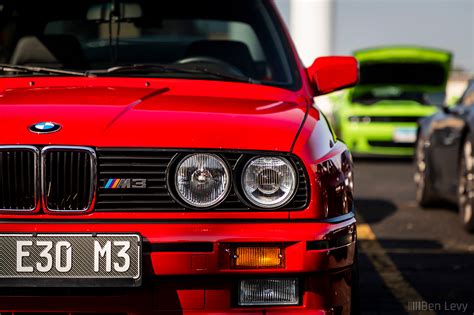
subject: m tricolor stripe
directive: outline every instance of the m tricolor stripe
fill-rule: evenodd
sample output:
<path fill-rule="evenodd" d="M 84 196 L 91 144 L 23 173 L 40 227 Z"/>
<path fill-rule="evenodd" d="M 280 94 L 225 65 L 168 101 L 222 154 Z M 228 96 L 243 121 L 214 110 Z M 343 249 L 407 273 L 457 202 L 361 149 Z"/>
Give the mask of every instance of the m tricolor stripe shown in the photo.
<path fill-rule="evenodd" d="M 103 189 L 146 189 L 147 187 L 147 179 L 126 178 L 124 179 L 110 178 L 112 179 L 105 179 Z"/>
<path fill-rule="evenodd" d="M 116 188 L 119 184 L 121 180 L 119 179 L 109 179 L 104 187 L 105 189 Z"/>

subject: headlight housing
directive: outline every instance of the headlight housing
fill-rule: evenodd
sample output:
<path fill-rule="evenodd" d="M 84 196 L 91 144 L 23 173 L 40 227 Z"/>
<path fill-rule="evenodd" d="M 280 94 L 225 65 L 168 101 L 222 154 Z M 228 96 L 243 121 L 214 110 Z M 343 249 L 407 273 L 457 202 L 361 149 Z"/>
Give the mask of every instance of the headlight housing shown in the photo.
<path fill-rule="evenodd" d="M 261 208 L 270 209 L 281 207 L 291 200 L 297 188 L 297 177 L 295 169 L 291 163 L 287 159 L 280 157 L 258 157 L 250 160 L 244 167 L 242 175 L 242 188 L 246 197 L 252 204 Z"/>
<path fill-rule="evenodd" d="M 227 165 L 219 156 L 212 154 L 192 154 L 183 158 L 177 166 L 175 176 L 175 188 L 180 198 L 186 203 L 197 208 L 207 208 L 215 206 L 224 200 L 229 191 L 231 182 L 229 169 Z"/>

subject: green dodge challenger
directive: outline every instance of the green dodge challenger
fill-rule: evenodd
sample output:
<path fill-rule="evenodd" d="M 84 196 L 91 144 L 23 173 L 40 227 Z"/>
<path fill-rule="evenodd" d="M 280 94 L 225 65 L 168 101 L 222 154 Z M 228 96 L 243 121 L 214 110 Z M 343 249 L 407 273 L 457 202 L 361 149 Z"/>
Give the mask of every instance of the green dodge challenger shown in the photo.
<path fill-rule="evenodd" d="M 335 110 L 336 130 L 340 138 L 345 141 L 355 155 L 363 156 L 367 155 L 388 156 L 413 156 L 416 138 L 417 122 L 420 118 L 433 114 L 437 109 L 435 105 L 431 105 L 429 100 L 444 93 L 450 71 L 452 56 L 450 52 L 436 49 L 416 47 L 384 47 L 367 49 L 358 51 L 354 54 L 360 64 L 360 82 L 357 87 L 346 91 L 335 99 Z"/>

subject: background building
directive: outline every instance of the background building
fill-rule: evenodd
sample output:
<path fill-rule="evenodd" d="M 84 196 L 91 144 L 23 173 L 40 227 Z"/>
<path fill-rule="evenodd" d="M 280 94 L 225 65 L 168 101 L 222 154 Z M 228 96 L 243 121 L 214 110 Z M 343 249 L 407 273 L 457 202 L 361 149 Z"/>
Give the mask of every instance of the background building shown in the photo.
<path fill-rule="evenodd" d="M 349 54 L 356 49 L 374 46 L 401 44 L 408 44 L 443 48 L 455 52 L 454 64 L 456 69 L 462 69 L 474 73 L 474 0 L 275 0 L 289 26 L 302 58 L 306 64 L 311 63 L 316 55 L 341 54 Z"/>
<path fill-rule="evenodd" d="M 316 56 L 331 55 L 347 55 L 358 49 L 376 46 L 404 44 L 442 48 L 454 52 L 454 71 L 448 87 L 448 98 L 461 94 L 466 85 L 466 81 L 474 72 L 474 0 L 275 0 L 292 34 L 302 60 L 306 65 L 310 65 Z"/>

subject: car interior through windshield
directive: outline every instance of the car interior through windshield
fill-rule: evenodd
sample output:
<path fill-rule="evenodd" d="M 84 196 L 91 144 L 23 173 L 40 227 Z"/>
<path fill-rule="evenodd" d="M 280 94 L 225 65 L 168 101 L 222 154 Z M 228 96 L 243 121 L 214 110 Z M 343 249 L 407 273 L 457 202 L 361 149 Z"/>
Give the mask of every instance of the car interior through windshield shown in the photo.
<path fill-rule="evenodd" d="M 141 65 L 112 75 L 146 75 L 162 77 L 175 77 L 224 79 L 228 76 L 249 78 L 254 81 L 277 86 L 291 86 L 295 81 L 291 61 L 287 56 L 288 48 L 281 35 L 274 17 L 266 10 L 261 10 L 261 6 L 268 5 L 262 1 L 246 0 L 220 1 L 208 0 L 197 3 L 183 0 L 174 1 L 163 9 L 159 1 L 106 1 L 92 0 L 76 2 L 47 1 L 47 3 L 0 0 L 0 63 L 4 65 L 44 67 L 57 69 L 78 70 L 102 70 L 125 65 Z M 169 65 L 173 68 L 147 68 L 142 65 Z M 21 72 L 5 71 L 1 75 L 21 74 Z"/>

